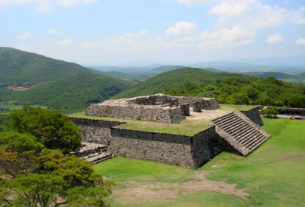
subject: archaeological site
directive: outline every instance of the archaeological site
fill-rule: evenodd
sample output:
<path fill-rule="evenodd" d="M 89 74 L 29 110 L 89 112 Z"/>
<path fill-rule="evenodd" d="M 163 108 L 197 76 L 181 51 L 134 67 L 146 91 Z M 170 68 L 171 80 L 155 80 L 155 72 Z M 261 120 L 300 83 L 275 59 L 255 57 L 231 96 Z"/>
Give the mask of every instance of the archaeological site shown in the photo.
<path fill-rule="evenodd" d="M 172 96 L 161 94 L 155 94 L 155 95 L 104 101 L 104 102 L 90 105 L 83 116 L 71 116 L 70 120 L 74 122 L 81 130 L 84 143 L 90 146 L 90 150 L 96 152 L 91 155 L 86 155 L 85 159 L 94 163 L 100 162 L 113 156 L 121 156 L 138 159 L 149 160 L 193 168 L 198 168 L 218 154 L 223 151 L 228 151 L 245 156 L 257 148 L 271 136 L 261 128 L 263 123 L 258 112 L 259 107 L 253 107 L 249 110 L 236 110 L 232 108 L 224 107 L 220 106 L 215 98 L 188 97 Z M 186 125 L 190 123 L 200 127 L 195 133 L 191 135 L 177 132 L 173 133 L 166 132 L 166 129 L 174 126 L 179 129 L 180 126 L 192 130 L 192 125 Z M 135 124 L 137 128 L 127 127 L 129 122 Z M 95 144 L 98 149 L 104 149 L 102 153 L 98 150 L 94 151 Z M 158 126 L 158 129 L 148 128 L 145 126 Z M 158 132 L 159 126 L 163 127 Z"/>

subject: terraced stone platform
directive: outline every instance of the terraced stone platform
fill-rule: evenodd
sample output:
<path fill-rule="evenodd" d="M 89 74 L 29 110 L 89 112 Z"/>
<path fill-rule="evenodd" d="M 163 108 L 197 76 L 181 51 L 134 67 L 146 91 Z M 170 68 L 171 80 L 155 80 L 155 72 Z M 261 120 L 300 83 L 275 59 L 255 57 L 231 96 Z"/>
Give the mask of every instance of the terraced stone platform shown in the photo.
<path fill-rule="evenodd" d="M 266 132 L 259 126 L 253 122 L 246 116 L 242 112 L 236 111 L 238 112 L 233 112 L 219 118 L 215 119 L 211 121 L 211 125 L 215 126 L 216 133 L 218 134 L 225 140 L 233 147 L 243 155 L 245 156 L 257 148 L 271 136 Z"/>

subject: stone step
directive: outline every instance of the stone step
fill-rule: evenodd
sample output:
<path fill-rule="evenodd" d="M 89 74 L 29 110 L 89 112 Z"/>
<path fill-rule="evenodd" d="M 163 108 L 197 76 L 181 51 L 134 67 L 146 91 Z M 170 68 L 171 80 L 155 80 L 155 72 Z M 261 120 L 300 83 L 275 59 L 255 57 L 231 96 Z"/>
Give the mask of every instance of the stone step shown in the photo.
<path fill-rule="evenodd" d="M 239 135 L 239 137 L 235 138 L 241 143 L 242 143 L 246 140 L 247 140 L 252 137 L 257 135 L 258 132 L 256 131 L 252 131 L 254 130 L 251 131 L 244 134 Z"/>
<path fill-rule="evenodd" d="M 241 137 L 246 138 L 255 134 L 256 133 L 258 132 L 254 129 L 252 128 L 247 128 L 247 130 L 242 131 L 232 134 L 229 135 L 233 136 L 237 137 L 235 138 L 239 140 L 240 138 Z"/>
<path fill-rule="evenodd" d="M 239 121 L 241 120 L 235 119 L 233 120 L 231 121 L 233 122 L 227 122 L 227 123 L 223 125 L 218 125 L 220 126 L 224 129 L 232 128 L 238 126 L 242 124 L 244 124 L 244 122 Z"/>
<path fill-rule="evenodd" d="M 254 134 L 247 139 L 246 139 L 240 142 L 248 148 L 248 143 L 256 142 L 257 140 L 258 139 L 262 137 L 263 136 L 259 133 L 255 134 Z"/>
<path fill-rule="evenodd" d="M 238 133 L 246 130 L 251 129 L 250 125 L 249 125 L 245 123 L 239 125 L 238 126 L 227 129 L 225 129 L 225 131 L 232 135 L 234 135 Z"/>
<path fill-rule="evenodd" d="M 249 148 L 250 152 L 254 150 L 269 138 L 264 137 L 263 139 L 262 139 L 254 145 Z"/>
<path fill-rule="evenodd" d="M 90 154 L 97 153 L 95 152 L 100 152 L 106 150 L 106 146 L 101 144 L 92 143 L 82 142 L 80 150 L 77 152 L 75 152 L 76 155 L 82 157 L 86 156 Z"/>
<path fill-rule="evenodd" d="M 216 132 L 218 131 L 223 138 L 237 150 L 241 152 L 243 155 L 247 155 L 261 144 L 270 136 L 266 133 L 258 126 L 246 117 L 246 116 L 239 112 L 234 112 L 221 117 L 216 119 L 211 122 L 216 126 Z"/>
<path fill-rule="evenodd" d="M 88 158 L 86 159 L 85 160 L 92 163 L 96 164 L 98 163 L 106 160 L 112 158 L 112 155 L 107 153 L 102 153 Z"/>
<path fill-rule="evenodd" d="M 214 120 L 213 121 L 213 122 L 219 124 L 217 125 L 221 125 L 224 121 L 225 122 L 232 120 L 233 117 L 234 119 L 234 115 L 235 114 L 231 113 L 229 114 L 228 114 L 222 117 L 218 118 Z"/>

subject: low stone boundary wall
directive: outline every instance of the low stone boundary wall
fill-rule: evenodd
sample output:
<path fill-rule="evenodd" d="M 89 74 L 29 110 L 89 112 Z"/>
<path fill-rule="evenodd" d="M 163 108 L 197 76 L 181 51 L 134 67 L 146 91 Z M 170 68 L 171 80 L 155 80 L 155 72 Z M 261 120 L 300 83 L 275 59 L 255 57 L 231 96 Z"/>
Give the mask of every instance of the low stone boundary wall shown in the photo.
<path fill-rule="evenodd" d="M 289 108 L 283 107 L 279 107 L 275 110 L 278 111 L 279 114 L 296 115 L 305 116 L 305 108 Z"/>

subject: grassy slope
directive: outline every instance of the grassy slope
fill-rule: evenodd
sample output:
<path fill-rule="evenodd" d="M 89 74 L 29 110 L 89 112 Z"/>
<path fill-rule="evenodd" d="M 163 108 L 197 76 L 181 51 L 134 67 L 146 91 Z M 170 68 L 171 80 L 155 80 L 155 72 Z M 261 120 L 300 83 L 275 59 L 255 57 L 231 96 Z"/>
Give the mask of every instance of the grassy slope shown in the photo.
<path fill-rule="evenodd" d="M 88 69 L 76 64 L 58 60 L 52 59 L 44 56 L 15 49 L 11 48 L 0 47 L 0 85 L 11 84 L 18 84 L 28 82 L 34 83 L 37 82 L 43 82 L 53 80 L 75 74 L 88 71 Z"/>
<path fill-rule="evenodd" d="M 242 188 L 246 192 L 250 194 L 246 199 L 233 195 L 224 194 L 214 191 L 180 192 L 177 198 L 171 199 L 162 198 L 152 199 L 148 198 L 136 199 L 131 198 L 122 200 L 118 197 L 111 201 L 112 206 L 196 206 L 217 207 L 221 206 L 225 207 L 248 206 L 304 206 L 305 200 L 304 193 L 305 187 L 305 122 L 283 119 L 264 119 L 265 124 L 264 129 L 273 135 L 269 140 L 258 149 L 248 156 L 244 157 L 229 153 L 222 153 L 198 170 L 194 170 L 155 162 L 129 159 L 120 157 L 117 157 L 94 166 L 95 170 L 117 182 L 117 188 L 124 190 L 126 187 L 123 182 L 132 181 L 129 185 L 134 185 L 133 182 L 138 181 L 143 185 L 150 185 L 156 182 L 163 183 L 179 183 L 192 179 L 192 174 L 204 171 L 208 179 L 237 184 L 237 188 Z M 155 189 L 156 192 L 161 189 Z"/>
<path fill-rule="evenodd" d="M 28 90 L 22 91 L 16 91 L 11 95 L 10 99 L 15 100 L 20 104 L 34 104 L 46 106 L 66 112 L 73 111 L 78 111 L 83 109 L 87 107 L 90 103 L 95 102 L 100 102 L 107 99 L 112 96 L 120 92 L 129 88 L 135 84 L 133 81 L 127 81 L 120 79 L 105 76 L 92 73 L 81 73 L 75 75 L 63 78 L 53 81 L 44 84 Z"/>
<path fill-rule="evenodd" d="M 224 79 L 228 77 L 237 76 L 241 76 L 241 75 L 229 73 L 218 73 L 207 71 L 202 69 L 186 68 L 178 69 L 163 73 L 151 78 L 129 90 L 115 96 L 115 98 L 128 97 L 143 95 L 148 95 L 162 92 L 169 89 L 181 87 L 185 82 L 202 83 L 207 84 L 217 82 L 215 81 Z"/>

